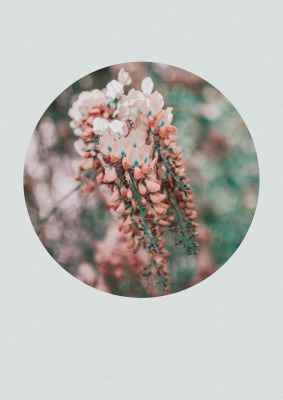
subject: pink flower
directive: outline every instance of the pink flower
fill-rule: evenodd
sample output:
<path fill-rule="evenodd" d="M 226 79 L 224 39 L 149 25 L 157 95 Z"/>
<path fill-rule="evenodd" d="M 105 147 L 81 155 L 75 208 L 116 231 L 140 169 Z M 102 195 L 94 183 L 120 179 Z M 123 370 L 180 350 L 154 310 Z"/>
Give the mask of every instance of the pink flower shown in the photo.
<path fill-rule="evenodd" d="M 168 107 L 166 110 L 162 110 L 158 115 L 156 120 L 159 126 L 166 126 L 170 125 L 173 119 L 172 111 L 173 109 L 172 107 Z"/>
<path fill-rule="evenodd" d="M 151 145 L 144 145 L 141 147 L 131 147 L 127 155 L 123 160 L 123 165 L 125 169 L 141 167 L 147 163 L 151 160 L 153 150 L 153 146 Z"/>
<path fill-rule="evenodd" d="M 98 89 L 94 89 L 94 90 L 88 92 L 86 91 L 80 93 L 77 100 L 74 102 L 69 112 L 70 117 L 75 121 L 79 121 L 82 117 L 86 116 L 91 110 L 93 108 L 96 106 L 105 102 L 105 95 L 102 91 Z"/>
<path fill-rule="evenodd" d="M 164 199 L 165 201 L 166 196 L 164 194 L 160 193 L 153 193 L 155 194 L 151 194 L 150 197 L 151 201 L 155 204 L 162 202 Z"/>
<path fill-rule="evenodd" d="M 109 123 L 109 127 L 111 134 L 112 132 L 113 137 L 118 138 L 122 136 L 127 136 L 128 132 L 128 128 L 125 122 L 124 121 L 116 120 L 116 119 Z"/>
<path fill-rule="evenodd" d="M 132 121 L 136 120 L 140 113 L 144 112 L 145 113 L 147 112 L 147 108 L 145 100 L 145 97 L 143 93 L 137 90 L 133 89 L 131 89 L 128 93 L 128 94 L 121 97 L 117 105 L 117 112 L 121 119 L 128 119 Z"/>
<path fill-rule="evenodd" d="M 106 132 L 100 137 L 99 142 L 99 146 L 98 146 L 101 153 L 106 156 L 109 156 L 113 149 L 114 145 L 115 142 L 113 137 L 110 133 Z"/>
<path fill-rule="evenodd" d="M 138 90 L 132 89 L 128 92 L 126 99 L 130 107 L 133 107 L 138 108 L 139 105 L 141 105 L 145 98 L 143 93 Z"/>
<path fill-rule="evenodd" d="M 161 186 L 158 182 L 154 177 L 150 177 L 146 179 L 145 178 L 145 183 L 146 187 L 150 193 L 155 193 L 160 191 Z"/>
<path fill-rule="evenodd" d="M 116 162 L 122 158 L 126 156 L 129 150 L 130 146 L 128 139 L 128 138 L 123 137 L 119 139 L 114 141 L 114 144 L 112 150 L 110 154 L 110 161 L 115 163 Z"/>
<path fill-rule="evenodd" d="M 135 251 L 142 246 L 149 251 L 150 257 L 158 263 L 158 269 L 144 272 L 153 274 L 158 272 L 162 277 L 164 285 L 168 288 L 168 251 L 164 246 L 166 241 L 161 238 L 170 224 L 176 232 L 180 245 L 187 249 L 188 254 L 196 254 L 197 248 L 194 238 L 195 220 L 197 216 L 185 169 L 185 162 L 182 156 L 182 148 L 177 145 L 176 127 L 171 125 L 173 117 L 171 107 L 164 108 L 164 99 L 158 91 L 153 91 L 154 86 L 151 77 L 144 78 L 141 84 L 141 90 L 131 89 L 124 95 L 124 86 L 131 84 L 131 76 L 122 67 L 118 75 L 118 80 L 113 80 L 107 84 L 105 89 L 81 93 L 69 112 L 72 119 L 71 125 L 76 135 L 81 137 L 75 144 L 76 151 L 81 155 L 83 160 L 80 165 L 78 179 L 91 183 L 90 190 L 97 188 L 108 206 L 112 211 L 113 215 L 121 219 L 119 229 L 127 238 L 127 248 Z M 86 174 L 91 169 L 95 175 L 95 182 Z"/>
<path fill-rule="evenodd" d="M 117 178 L 117 173 L 115 167 L 111 166 L 107 166 L 104 171 L 104 177 L 103 181 L 106 183 L 110 183 L 115 181 Z"/>
<path fill-rule="evenodd" d="M 158 155 L 157 152 L 153 160 L 151 162 L 150 158 L 142 167 L 142 172 L 147 175 L 152 174 L 153 172 L 158 159 Z"/>
<path fill-rule="evenodd" d="M 139 128 L 141 129 L 132 130 L 128 136 L 128 140 L 130 147 L 135 148 L 140 148 L 145 145 L 146 135 L 147 137 L 147 132 L 143 129 Z"/>
<path fill-rule="evenodd" d="M 140 194 L 143 195 L 147 192 L 147 189 L 145 185 L 141 182 L 139 182 L 138 187 Z"/>

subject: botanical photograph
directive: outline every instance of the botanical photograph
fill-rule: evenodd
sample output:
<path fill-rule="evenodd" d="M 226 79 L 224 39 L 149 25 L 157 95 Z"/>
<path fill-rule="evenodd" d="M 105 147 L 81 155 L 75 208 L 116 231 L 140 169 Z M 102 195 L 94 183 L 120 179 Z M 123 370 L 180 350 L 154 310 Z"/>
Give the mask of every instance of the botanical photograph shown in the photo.
<path fill-rule="evenodd" d="M 208 82 L 192 73 L 169 65 L 147 62 L 130 62 L 104 68 L 91 73 L 72 84 L 55 99 L 40 118 L 28 146 L 24 171 L 24 188 L 27 210 L 36 233 L 47 251 L 63 269 L 89 286 L 114 295 L 140 298 L 162 296 L 178 292 L 199 283 L 221 268 L 239 247 L 249 229 L 256 208 L 259 186 L 259 173 L 256 151 L 248 129 L 238 112 L 224 95 Z"/>

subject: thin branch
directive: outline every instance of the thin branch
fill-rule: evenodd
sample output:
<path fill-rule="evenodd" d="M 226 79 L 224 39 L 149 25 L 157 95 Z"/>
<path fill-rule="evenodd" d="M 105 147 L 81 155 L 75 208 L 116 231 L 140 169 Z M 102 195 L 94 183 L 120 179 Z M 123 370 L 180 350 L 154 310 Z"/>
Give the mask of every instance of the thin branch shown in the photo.
<path fill-rule="evenodd" d="M 183 216 L 178 207 L 176 202 L 168 192 L 171 203 L 177 218 L 177 222 L 180 228 L 181 228 L 180 231 L 181 235 L 180 242 L 182 243 L 186 250 L 188 254 L 192 254 L 194 251 L 196 247 L 194 240 L 191 240 L 189 236 L 188 235 L 188 230 L 187 223 L 190 221 L 186 222 L 184 221 Z"/>
<path fill-rule="evenodd" d="M 154 141 L 158 154 L 164 165 L 167 173 L 171 178 L 175 180 L 177 187 L 182 191 L 186 191 L 192 187 L 188 184 L 184 184 L 178 176 L 172 172 L 170 164 L 168 163 L 168 159 L 165 157 L 161 151 L 160 146 L 158 142 L 154 136 Z"/>
<path fill-rule="evenodd" d="M 82 184 L 81 182 L 79 185 L 78 185 L 66 194 L 60 199 L 58 200 L 56 204 L 49 212 L 46 216 L 38 221 L 38 228 L 40 228 L 42 224 L 43 224 L 48 221 L 50 217 L 58 211 L 58 209 L 59 205 L 63 203 L 66 200 L 73 194 L 81 188 Z"/>
<path fill-rule="evenodd" d="M 134 194 L 134 197 L 137 203 L 137 207 L 139 211 L 142 221 L 142 223 L 145 233 L 149 240 L 149 246 L 153 251 L 158 252 L 158 249 L 156 241 L 146 222 L 146 211 L 141 202 L 141 201 L 137 186 L 135 181 L 133 172 L 129 169 L 129 174 L 131 181 Z"/>

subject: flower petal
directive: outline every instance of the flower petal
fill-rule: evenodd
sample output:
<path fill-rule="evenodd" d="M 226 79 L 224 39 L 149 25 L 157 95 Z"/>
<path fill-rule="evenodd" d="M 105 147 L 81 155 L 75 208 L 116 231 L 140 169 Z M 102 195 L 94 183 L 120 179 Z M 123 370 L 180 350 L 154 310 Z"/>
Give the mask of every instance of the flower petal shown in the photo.
<path fill-rule="evenodd" d="M 170 224 L 171 223 L 165 220 L 161 219 L 158 221 L 159 225 L 160 225 L 164 227 L 168 227 Z"/>
<path fill-rule="evenodd" d="M 168 107 L 166 110 L 162 110 L 158 116 L 157 117 L 157 121 L 158 125 L 162 126 L 166 126 L 170 125 L 173 119 L 173 115 L 172 112 L 173 108 L 172 107 Z"/>
<path fill-rule="evenodd" d="M 110 183 L 116 180 L 117 176 L 116 170 L 115 168 L 110 166 L 105 168 L 105 172 L 103 181 L 106 183 Z"/>
<path fill-rule="evenodd" d="M 161 202 L 167 197 L 164 194 L 160 193 L 153 193 L 155 194 L 151 194 L 150 197 L 151 201 L 156 204 Z"/>
<path fill-rule="evenodd" d="M 144 183 L 139 182 L 138 187 L 140 194 L 143 195 L 147 192 L 147 189 L 145 185 L 142 184 Z"/>
<path fill-rule="evenodd" d="M 134 148 L 140 148 L 144 146 L 145 145 L 146 137 L 147 132 L 143 129 L 139 128 L 140 129 L 132 130 L 130 133 L 127 138 L 131 147 Z"/>
<path fill-rule="evenodd" d="M 128 72 L 123 68 L 121 68 L 118 74 L 118 81 L 123 85 L 130 85 L 132 81 L 132 80 Z"/>
<path fill-rule="evenodd" d="M 99 149 L 102 154 L 106 156 L 107 156 L 112 152 L 114 145 L 114 139 L 110 133 L 108 132 L 107 131 L 104 135 L 100 136 L 99 143 Z"/>
<path fill-rule="evenodd" d="M 155 91 L 154 93 L 150 95 L 149 104 L 149 108 L 153 115 L 157 115 L 162 109 L 164 105 L 164 101 L 163 97 L 159 92 Z"/>
<path fill-rule="evenodd" d="M 113 135 L 113 136 L 118 138 L 122 136 L 127 136 L 128 132 L 128 128 L 125 122 L 115 119 L 109 125 L 110 130 Z"/>
<path fill-rule="evenodd" d="M 159 191 L 161 187 L 158 183 L 149 179 L 145 179 L 145 184 L 147 188 L 150 193 L 154 193 Z"/>
<path fill-rule="evenodd" d="M 123 94 L 124 90 L 123 89 L 123 85 L 119 82 L 117 80 L 113 80 L 107 84 L 106 87 L 106 95 L 111 99 L 120 98 Z"/>
<path fill-rule="evenodd" d="M 150 94 L 152 92 L 153 88 L 153 82 L 151 78 L 149 77 L 145 77 L 147 78 L 144 78 L 141 84 L 141 86 L 142 92 L 146 94 Z"/>
<path fill-rule="evenodd" d="M 100 117 L 96 117 L 93 122 L 93 129 L 94 133 L 98 134 L 99 135 L 103 134 L 103 133 L 108 131 L 109 123 L 109 121 L 105 119 Z"/>
<path fill-rule="evenodd" d="M 79 139 L 74 142 L 74 147 L 77 152 L 80 156 L 84 156 L 85 152 L 85 150 L 84 150 L 86 146 L 83 140 L 81 139 Z"/>

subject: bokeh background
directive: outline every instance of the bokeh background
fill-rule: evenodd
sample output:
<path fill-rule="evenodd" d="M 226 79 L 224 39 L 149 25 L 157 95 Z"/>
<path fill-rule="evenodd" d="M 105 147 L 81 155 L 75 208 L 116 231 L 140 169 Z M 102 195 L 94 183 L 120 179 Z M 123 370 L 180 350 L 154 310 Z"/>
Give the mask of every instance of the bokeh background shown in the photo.
<path fill-rule="evenodd" d="M 53 258 L 67 271 L 89 285 L 114 294 L 133 297 L 144 297 L 157 295 L 145 279 L 137 274 L 137 265 L 142 264 L 144 257 L 142 253 L 129 258 L 123 249 L 124 243 L 110 214 L 96 193 L 86 193 L 74 179 L 80 160 L 73 147 L 75 137 L 70 129 L 68 111 L 80 91 L 104 87 L 111 79 L 115 79 L 122 65 L 133 77 L 133 87 L 138 89 L 142 78 L 151 76 L 158 91 L 164 96 L 166 106 L 174 107 L 174 125 L 178 127 L 179 141 L 183 147 L 188 172 L 195 195 L 196 207 L 199 214 L 199 236 L 200 250 L 197 256 L 189 256 L 169 242 L 167 246 L 170 252 L 171 292 L 177 292 L 198 283 L 213 273 L 227 261 L 240 245 L 251 223 L 255 210 L 258 195 L 259 175 L 256 152 L 246 125 L 233 105 L 214 87 L 199 77 L 181 69 L 162 64 L 140 62 L 116 65 L 91 73 L 73 84 L 55 99 L 41 118 L 32 136 L 27 153 L 24 174 L 24 187 L 27 207 L 33 225 L 41 241 Z"/>

